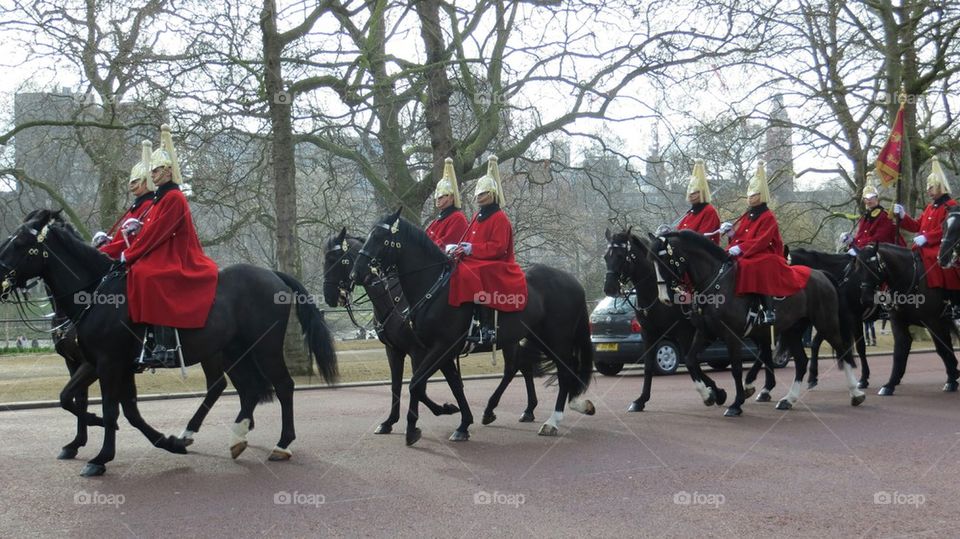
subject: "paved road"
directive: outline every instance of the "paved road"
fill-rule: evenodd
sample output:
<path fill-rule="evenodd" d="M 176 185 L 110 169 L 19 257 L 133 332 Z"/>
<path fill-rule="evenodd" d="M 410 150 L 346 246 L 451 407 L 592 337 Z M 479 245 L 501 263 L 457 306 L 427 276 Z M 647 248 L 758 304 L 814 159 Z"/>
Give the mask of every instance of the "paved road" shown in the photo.
<path fill-rule="evenodd" d="M 960 435 L 960 395 L 940 392 L 945 376 L 938 359 L 928 354 L 912 357 L 905 382 L 894 397 L 877 397 L 873 388 L 862 408 L 851 408 L 839 371 L 823 368 L 820 387 L 804 395 L 797 409 L 779 413 L 771 404 L 747 403 L 743 418 L 722 418 L 722 408 L 702 406 L 686 375 L 658 378 L 646 413 L 627 414 L 624 407 L 639 393 L 640 376 L 598 377 L 589 392 L 599 411 L 593 418 L 569 412 L 557 439 L 536 436 L 537 425 L 516 423 L 524 399 L 520 383 L 507 392 L 494 425 L 473 427 L 471 441 L 456 445 L 445 440 L 457 422 L 452 418 L 423 418 L 424 439 L 414 448 L 404 447 L 402 434 L 378 436 L 371 433 L 386 411 L 388 388 L 374 387 L 303 392 L 296 398 L 298 434 L 291 463 L 264 462 L 279 433 L 277 404 L 260 406 L 250 448 L 235 462 L 227 455 L 228 427 L 238 407 L 235 398 L 224 398 L 211 414 L 190 455 L 178 456 L 154 449 L 122 420 L 117 457 L 103 478 L 85 479 L 77 475 L 84 462 L 53 459 L 72 428 L 71 418 L 56 409 L 0 413 L 0 474 L 0 537 L 86 537 L 407 536 L 411 537 L 560 536 L 770 537 L 957 536 Z M 143 412 L 159 429 L 178 433 L 198 401 L 181 400 L 144 403 Z M 478 418 L 494 381 L 472 381 L 466 387 Z M 555 390 L 541 387 L 538 420 L 544 420 Z M 874 358 L 876 386 L 889 371 L 889 360 Z M 80 456 L 89 459 L 101 441 L 99 432 Z M 776 397 L 783 395 L 790 369 L 781 371 Z M 430 390 L 439 400 L 447 396 L 445 387 L 431 383 Z M 715 373 L 722 387 L 731 388 L 729 373 Z"/>

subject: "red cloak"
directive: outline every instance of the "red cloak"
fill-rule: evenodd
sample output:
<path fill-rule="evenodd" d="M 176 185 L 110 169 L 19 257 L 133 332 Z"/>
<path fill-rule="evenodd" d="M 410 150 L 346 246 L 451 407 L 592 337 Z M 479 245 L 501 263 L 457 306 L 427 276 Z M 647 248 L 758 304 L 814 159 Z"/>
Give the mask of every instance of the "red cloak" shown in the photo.
<path fill-rule="evenodd" d="M 718 231 L 720 224 L 720 220 L 716 209 L 708 203 L 694 205 L 690 210 L 688 210 L 677 226 L 677 230 L 690 230 L 702 234 L 707 234 Z M 720 234 L 716 234 L 708 237 L 718 244 L 720 241 Z"/>
<path fill-rule="evenodd" d="M 758 294 L 770 296 L 791 296 L 805 287 L 810 275 L 810 268 L 805 266 L 789 266 L 783 254 L 784 250 L 776 219 L 772 212 L 764 206 L 759 208 L 752 208 L 738 220 L 738 225 L 729 246 L 738 245 L 743 253 L 737 257 L 737 271 L 736 294 Z"/>
<path fill-rule="evenodd" d="M 150 192 L 137 198 L 131 206 L 115 224 L 108 233 L 113 239 L 99 248 L 99 250 L 114 259 L 118 259 L 122 251 L 128 247 L 120 230 L 124 222 L 131 218 L 136 218 L 142 222 L 147 211 L 152 207 L 153 201 L 154 193 Z M 131 243 L 135 238 L 130 238 Z"/>
<path fill-rule="evenodd" d="M 453 271 L 450 282 L 449 304 L 456 307 L 464 303 L 478 303 L 506 312 L 523 311 L 527 300 L 527 287 L 524 273 L 515 261 L 512 226 L 506 214 L 498 208 L 482 208 L 470 223 L 463 241 L 472 243 L 472 253 L 462 258 Z"/>
<path fill-rule="evenodd" d="M 905 214 L 901 221 L 901 226 L 908 231 L 921 234 L 927 239 L 926 243 L 921 247 L 914 246 L 913 249 L 919 250 L 924 267 L 928 288 L 944 288 L 952 290 L 960 289 L 960 271 L 955 268 L 943 269 L 938 262 L 938 253 L 943 234 L 942 225 L 946 218 L 950 208 L 958 204 L 947 195 L 944 196 L 927 206 L 917 221 Z"/>
<path fill-rule="evenodd" d="M 142 229 L 131 246 L 122 253 L 129 268 L 127 280 L 128 306 L 132 322 L 180 328 L 200 328 L 204 326 L 215 296 L 219 270 L 215 263 L 204 254 L 195 230 L 187 200 L 176 184 L 168 183 L 159 188 L 151 210 L 147 215 Z"/>
<path fill-rule="evenodd" d="M 859 221 L 858 228 L 854 237 L 853 244 L 857 249 L 861 249 L 874 242 L 887 243 L 903 246 L 905 245 L 902 238 L 898 233 L 897 228 L 884 209 L 878 206 L 872 210 L 867 211 Z"/>
<path fill-rule="evenodd" d="M 463 237 L 469 225 L 464 215 L 458 208 L 451 206 L 441 212 L 439 216 L 427 226 L 425 231 L 428 236 L 442 251 L 447 244 L 456 244 L 462 241 L 468 241 Z"/>

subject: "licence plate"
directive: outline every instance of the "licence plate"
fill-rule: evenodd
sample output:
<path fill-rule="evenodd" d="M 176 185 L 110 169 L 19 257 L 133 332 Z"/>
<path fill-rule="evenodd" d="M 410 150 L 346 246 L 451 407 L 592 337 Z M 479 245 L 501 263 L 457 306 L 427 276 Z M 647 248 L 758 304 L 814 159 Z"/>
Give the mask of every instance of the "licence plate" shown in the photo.
<path fill-rule="evenodd" d="M 618 343 L 597 343 L 596 346 L 596 351 L 609 352 L 614 352 L 618 351 Z"/>

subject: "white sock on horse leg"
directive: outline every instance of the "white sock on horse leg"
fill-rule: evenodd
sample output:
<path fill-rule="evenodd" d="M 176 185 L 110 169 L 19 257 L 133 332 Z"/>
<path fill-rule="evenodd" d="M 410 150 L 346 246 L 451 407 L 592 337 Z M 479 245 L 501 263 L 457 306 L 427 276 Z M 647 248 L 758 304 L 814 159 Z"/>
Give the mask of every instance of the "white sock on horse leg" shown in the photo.
<path fill-rule="evenodd" d="M 859 396 L 864 394 L 858 387 L 858 381 L 854 372 L 852 366 L 845 362 L 843 365 L 847 381 L 849 393 L 853 396 Z"/>
<path fill-rule="evenodd" d="M 236 423 L 231 428 L 231 446 L 246 441 L 246 437 L 249 432 L 250 419 L 246 418 Z"/>
<path fill-rule="evenodd" d="M 554 411 L 550 417 L 545 423 L 554 427 L 558 429 L 559 425 L 563 418 L 563 412 L 558 411 Z"/>
<path fill-rule="evenodd" d="M 710 393 L 711 391 L 702 380 L 699 380 L 694 382 L 695 389 L 700 395 L 703 401 L 707 401 L 710 397 Z"/>

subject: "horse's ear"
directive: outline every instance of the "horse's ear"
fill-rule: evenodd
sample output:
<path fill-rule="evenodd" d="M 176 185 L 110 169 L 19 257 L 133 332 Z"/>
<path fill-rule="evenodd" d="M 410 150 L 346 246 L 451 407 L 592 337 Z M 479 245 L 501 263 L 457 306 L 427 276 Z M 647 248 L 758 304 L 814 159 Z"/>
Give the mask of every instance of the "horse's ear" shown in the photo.
<path fill-rule="evenodd" d="M 629 237 L 631 235 L 632 231 L 632 225 L 626 229 L 626 235 Z"/>
<path fill-rule="evenodd" d="M 335 243 L 340 243 L 345 239 L 347 232 L 346 228 L 342 227 L 341 231 L 339 233 L 336 237 L 335 239 Z"/>
<path fill-rule="evenodd" d="M 658 239 L 655 235 L 649 232 L 648 231 L 648 236 L 651 241 L 657 241 Z"/>
<path fill-rule="evenodd" d="M 392 214 L 391 218 L 391 222 L 396 221 L 399 219 L 402 213 L 403 207 L 401 206 Z"/>
<path fill-rule="evenodd" d="M 62 220 L 62 214 L 64 210 L 62 208 L 53 212 L 53 219 L 56 220 Z"/>
<path fill-rule="evenodd" d="M 790 253 L 790 249 L 788 245 L 784 244 L 784 246 L 783 253 L 784 257 L 788 257 Z"/>
<path fill-rule="evenodd" d="M 606 228 L 605 231 L 605 237 L 608 242 L 612 241 L 611 240 L 612 235 L 611 232 L 609 228 Z"/>

